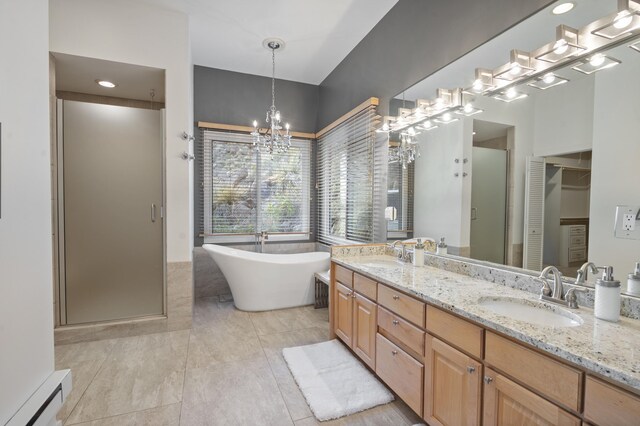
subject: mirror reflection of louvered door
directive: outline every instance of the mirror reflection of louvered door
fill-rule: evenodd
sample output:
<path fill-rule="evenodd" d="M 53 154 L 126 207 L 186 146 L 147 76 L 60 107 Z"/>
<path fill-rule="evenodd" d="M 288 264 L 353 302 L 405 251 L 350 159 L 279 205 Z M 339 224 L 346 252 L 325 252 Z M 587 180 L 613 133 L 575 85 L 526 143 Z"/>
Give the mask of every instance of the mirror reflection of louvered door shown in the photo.
<path fill-rule="evenodd" d="M 64 247 L 61 251 L 64 256 L 61 278 L 64 308 L 63 324 L 77 324 L 163 314 L 164 262 L 162 205 L 163 197 L 163 111 L 69 101 L 62 101 L 62 148 L 63 192 Z"/>
<path fill-rule="evenodd" d="M 536 157 L 527 157 L 526 162 L 525 191 L 524 222 L 523 261 L 523 268 L 536 271 L 541 271 L 543 263 L 544 212 L 545 192 L 545 162 L 544 158 Z"/>

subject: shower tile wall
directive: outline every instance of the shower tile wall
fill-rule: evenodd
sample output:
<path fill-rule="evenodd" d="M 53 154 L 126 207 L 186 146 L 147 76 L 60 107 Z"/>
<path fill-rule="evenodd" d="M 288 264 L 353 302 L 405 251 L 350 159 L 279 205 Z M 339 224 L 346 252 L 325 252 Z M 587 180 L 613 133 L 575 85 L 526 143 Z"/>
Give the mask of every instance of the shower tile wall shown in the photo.
<path fill-rule="evenodd" d="M 194 294 L 195 298 L 217 296 L 230 294 L 230 290 L 227 281 L 217 265 L 202 247 L 196 247 L 193 251 L 194 285 Z M 267 244 L 265 251 L 268 253 L 278 254 L 299 253 L 310 252 L 318 250 L 315 242 L 298 243 Z M 248 251 L 255 251 L 255 245 L 240 245 L 231 247 Z"/>

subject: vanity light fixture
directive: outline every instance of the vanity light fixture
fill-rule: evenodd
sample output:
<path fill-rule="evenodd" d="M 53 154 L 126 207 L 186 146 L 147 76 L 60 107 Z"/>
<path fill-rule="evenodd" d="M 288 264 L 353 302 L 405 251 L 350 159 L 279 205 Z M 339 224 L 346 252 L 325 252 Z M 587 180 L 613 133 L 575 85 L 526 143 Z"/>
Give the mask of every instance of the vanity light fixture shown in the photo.
<path fill-rule="evenodd" d="M 578 54 L 587 49 L 578 43 L 579 30 L 563 25 L 556 26 L 556 41 L 548 44 L 533 52 L 534 59 L 545 61 L 545 62 L 556 63 L 564 59 Z"/>
<path fill-rule="evenodd" d="M 408 165 L 415 161 L 415 159 L 420 157 L 419 148 L 415 137 L 419 134 L 412 125 L 400 133 L 400 143 L 389 148 L 389 163 L 401 163 L 403 168 L 406 169 Z"/>
<path fill-rule="evenodd" d="M 114 88 L 117 86 L 116 84 L 112 82 L 107 80 L 102 80 L 98 79 L 94 81 L 99 85 L 106 88 Z"/>
<path fill-rule="evenodd" d="M 422 123 L 421 128 L 424 130 L 429 131 L 438 128 L 438 126 L 434 124 L 433 123 L 431 120 L 426 120 L 426 121 Z"/>
<path fill-rule="evenodd" d="M 521 99 L 525 98 L 529 95 L 522 92 L 518 92 L 513 86 L 507 90 L 501 93 L 494 95 L 493 98 L 500 101 L 508 103 Z"/>
<path fill-rule="evenodd" d="M 389 133 L 391 130 L 391 123 L 395 122 L 396 118 L 391 116 L 385 116 L 383 119 L 383 123 L 381 127 L 375 131 L 378 133 Z"/>
<path fill-rule="evenodd" d="M 459 120 L 456 118 L 449 112 L 445 112 L 445 113 L 435 118 L 434 119 L 433 121 L 437 123 L 444 124 L 449 124 Z"/>
<path fill-rule="evenodd" d="M 483 112 L 483 110 L 475 107 L 473 103 L 474 100 L 473 97 L 467 94 L 462 94 L 462 107 L 456 110 L 455 113 L 459 115 L 467 116 L 471 116 Z"/>
<path fill-rule="evenodd" d="M 493 79 L 493 74 L 492 70 L 487 69 L 483 68 L 475 68 L 475 79 L 471 87 L 463 91 L 469 93 L 481 94 L 487 91 L 495 89 L 496 85 Z"/>
<path fill-rule="evenodd" d="M 493 74 L 493 78 L 510 81 L 514 81 L 522 77 L 530 74 L 534 72 L 535 68 L 532 64 L 531 55 L 527 52 L 514 49 L 510 53 L 510 62 L 494 70 Z"/>
<path fill-rule="evenodd" d="M 580 62 L 571 68 L 575 70 L 588 75 L 601 70 L 613 67 L 621 63 L 622 62 L 618 60 L 600 53 L 597 53 L 589 58 L 588 60 Z"/>
<path fill-rule="evenodd" d="M 432 106 L 437 112 L 453 107 L 460 106 L 460 99 L 462 91 L 459 89 L 442 89 L 440 88 L 436 90 L 436 98 Z"/>
<path fill-rule="evenodd" d="M 566 2 L 560 4 L 556 6 L 552 9 L 552 14 L 557 15 L 565 14 L 566 13 L 574 9 L 576 3 L 572 2 Z"/>
<path fill-rule="evenodd" d="M 557 86 L 569 82 L 569 80 L 565 78 L 559 76 L 551 72 L 549 72 L 529 83 L 527 85 L 538 89 L 545 90 L 549 88 Z"/>
<path fill-rule="evenodd" d="M 592 31 L 592 34 L 609 39 L 613 39 L 629 33 L 640 28 L 640 2 L 633 0 L 618 0 L 618 11 L 616 14 L 604 19 L 604 25 L 600 26 Z"/>

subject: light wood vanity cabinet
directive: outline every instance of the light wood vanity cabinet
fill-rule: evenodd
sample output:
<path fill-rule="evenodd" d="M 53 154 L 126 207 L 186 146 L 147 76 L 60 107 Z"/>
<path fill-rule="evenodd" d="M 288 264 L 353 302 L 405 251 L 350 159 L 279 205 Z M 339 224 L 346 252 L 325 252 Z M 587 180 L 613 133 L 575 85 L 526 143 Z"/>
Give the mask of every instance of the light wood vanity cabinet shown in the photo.
<path fill-rule="evenodd" d="M 424 419 L 431 425 L 480 425 L 482 364 L 431 335 L 426 335 L 425 351 Z"/>
<path fill-rule="evenodd" d="M 581 422 L 579 418 L 567 412 L 504 376 L 486 367 L 484 375 L 484 389 L 483 426 L 538 425 L 579 426 Z"/>
<path fill-rule="evenodd" d="M 591 425 L 595 426 L 640 425 L 640 397 L 607 382 L 585 375 L 584 371 L 465 319 L 387 286 L 334 264 L 331 309 L 332 332 L 345 342 L 401 399 L 430 425 Z"/>

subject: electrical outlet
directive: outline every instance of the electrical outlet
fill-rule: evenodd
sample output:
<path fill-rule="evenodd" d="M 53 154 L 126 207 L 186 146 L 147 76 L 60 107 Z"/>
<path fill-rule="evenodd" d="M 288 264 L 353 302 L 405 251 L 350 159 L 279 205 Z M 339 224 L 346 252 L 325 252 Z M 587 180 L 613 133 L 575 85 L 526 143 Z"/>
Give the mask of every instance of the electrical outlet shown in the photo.
<path fill-rule="evenodd" d="M 616 238 L 631 239 L 640 240 L 640 222 L 639 218 L 640 206 L 617 206 L 616 212 L 615 229 L 614 234 Z"/>

